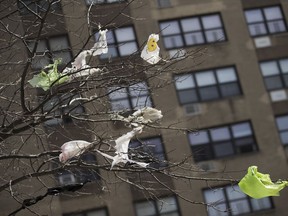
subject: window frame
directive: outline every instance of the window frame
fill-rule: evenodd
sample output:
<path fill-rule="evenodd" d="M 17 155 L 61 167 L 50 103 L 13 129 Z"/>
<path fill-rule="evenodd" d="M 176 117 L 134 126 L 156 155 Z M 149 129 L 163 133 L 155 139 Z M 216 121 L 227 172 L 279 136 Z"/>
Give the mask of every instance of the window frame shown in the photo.
<path fill-rule="evenodd" d="M 140 153 L 142 153 L 145 157 L 145 155 L 150 156 L 148 157 L 154 160 L 152 162 L 149 162 L 149 166 L 147 167 L 152 167 L 156 169 L 157 169 L 168 166 L 167 165 L 167 163 L 165 162 L 167 159 L 165 147 L 162 136 L 150 136 L 152 137 L 147 137 L 139 138 L 132 140 L 131 141 L 129 144 L 129 149 L 130 149 L 128 153 L 129 154 L 131 159 L 133 159 L 133 157 L 131 157 L 133 150 L 134 149 L 136 148 L 136 154 L 140 154 L 141 157 L 143 157 Z M 150 141 L 150 140 L 158 139 L 161 146 L 161 150 L 163 151 L 158 152 L 153 150 L 154 147 L 156 151 L 157 147 L 156 146 L 158 143 L 149 148 L 149 144 L 145 143 Z M 136 147 L 132 147 L 133 143 L 137 143 L 137 145 Z M 141 161 L 141 159 L 137 158 L 136 161 Z M 137 147 L 138 148 L 140 148 L 140 152 L 139 153 Z M 161 161 L 161 157 L 163 157 L 163 161 Z M 146 162 L 148 161 L 144 161 L 142 162 Z M 152 150 L 149 149 L 151 149 L 152 147 Z"/>
<path fill-rule="evenodd" d="M 133 53 L 137 52 L 139 48 L 139 44 L 138 44 L 136 32 L 134 26 L 135 25 L 126 25 L 128 26 L 123 26 L 116 28 L 112 29 L 108 29 L 107 36 L 107 42 L 108 52 L 107 54 L 103 54 L 99 56 L 99 59 L 102 61 L 108 60 L 110 58 L 124 58 L 133 55 Z M 120 42 L 117 39 L 117 35 L 116 31 L 119 30 L 124 29 L 126 28 L 130 28 L 133 33 L 133 40 L 127 40 Z M 125 55 L 121 55 L 120 47 L 126 44 L 127 43 L 133 43 L 131 42 L 135 43 L 137 49 L 129 54 Z M 116 56 L 113 56 L 109 55 L 109 50 L 110 52 L 111 48 L 115 49 L 116 53 Z M 94 34 L 94 40 L 97 41 L 98 37 L 98 29 Z M 109 42 L 109 35 L 110 31 L 113 38 L 113 43 Z M 108 48 L 111 47 L 110 49 Z"/>
<path fill-rule="evenodd" d="M 49 64 L 53 64 L 53 55 L 57 54 L 62 52 L 69 53 L 70 57 L 70 59 L 68 62 L 64 63 L 62 62 L 60 66 L 59 65 L 60 69 L 64 68 L 64 66 L 73 60 L 73 55 L 69 38 L 70 37 L 66 34 L 60 34 L 62 35 L 57 35 L 45 38 L 41 38 L 38 40 L 38 44 L 37 47 L 38 49 L 39 43 L 39 42 L 43 41 L 45 44 L 47 50 L 46 50 L 43 52 L 37 52 L 37 48 L 35 52 L 35 56 L 34 56 L 35 58 L 38 54 L 44 58 L 47 57 L 49 62 Z M 51 40 L 55 39 L 56 38 L 65 38 L 65 39 L 67 43 L 68 47 L 64 49 L 53 51 L 52 52 L 50 39 Z M 40 71 L 44 68 L 42 67 L 33 67 L 33 58 L 32 60 L 31 67 L 33 71 Z M 33 39 L 29 39 L 28 42 L 29 44 L 30 40 L 34 48 L 34 44 L 35 40 Z M 28 52 L 33 51 L 27 47 L 28 51 Z M 47 66 L 46 64 L 45 66 Z"/>
<path fill-rule="evenodd" d="M 135 83 L 131 85 L 122 86 L 111 86 L 111 88 L 116 88 L 116 90 L 108 90 L 107 96 L 108 96 L 110 104 L 110 109 L 113 111 L 131 111 L 135 110 L 136 106 L 133 105 L 133 99 L 136 98 L 142 97 L 146 97 L 146 101 L 148 101 L 148 104 L 151 103 L 151 107 L 153 107 L 153 102 L 149 86 L 147 82 L 144 81 L 142 82 Z M 141 92 L 141 90 L 140 90 L 138 95 L 137 96 L 133 96 L 133 91 L 130 90 L 131 86 L 138 85 L 138 84 L 147 86 L 148 87 L 144 90 L 147 91 L 147 94 L 140 94 Z M 113 107 L 112 102 L 123 101 L 128 102 L 129 107 L 128 108 L 120 109 L 113 109 Z M 121 90 L 125 90 L 125 97 L 118 99 L 111 99 L 110 95 L 118 91 L 123 91 Z"/>
<path fill-rule="evenodd" d="M 288 89 L 288 81 L 286 85 L 285 80 L 285 74 L 288 78 L 288 73 L 284 73 L 281 68 L 280 61 L 285 60 L 287 60 L 288 62 L 288 56 L 287 58 L 271 59 L 272 60 L 259 61 L 259 68 L 261 75 L 262 76 L 265 87 L 268 92 L 277 90 Z M 279 74 L 273 75 L 264 76 L 261 68 L 261 64 L 265 63 L 269 63 L 267 62 L 275 62 L 277 66 L 277 68 L 279 72 Z M 268 87 L 266 84 L 265 78 L 271 78 L 273 77 L 279 77 L 280 81 L 280 83 L 282 87 L 270 89 Z"/>
<path fill-rule="evenodd" d="M 156 200 L 152 199 L 150 199 L 138 200 L 133 202 L 134 212 L 135 216 L 138 216 L 137 211 L 136 205 L 141 203 L 145 203 L 149 204 L 154 207 L 155 213 L 155 214 L 148 216 L 160 216 L 164 214 L 175 213 L 177 212 L 178 214 L 178 216 L 181 216 L 181 213 L 178 200 L 176 196 L 172 195 L 168 195 L 164 196 L 158 197 L 160 198 Z M 166 212 L 161 213 L 159 210 L 158 206 L 158 202 L 162 203 L 161 202 L 162 199 L 166 199 L 167 198 L 174 198 L 176 206 L 176 211 Z"/>
<path fill-rule="evenodd" d="M 38 6 L 38 2 L 39 2 L 43 1 L 48 2 L 44 0 L 22 0 L 24 4 L 26 4 L 27 6 L 28 7 L 37 14 L 42 13 L 47 11 L 44 9 L 39 5 Z M 21 2 L 17 1 L 17 5 L 20 15 L 25 16 L 34 15 L 33 13 L 28 10 L 27 9 Z M 50 9 L 53 11 L 62 11 L 61 3 L 60 2 L 56 2 L 52 4 L 51 5 Z M 33 6 L 34 8 L 30 8 L 29 6 Z M 35 12 L 33 9 L 35 8 Z M 29 3 L 27 4 L 26 2 L 27 2 Z M 52 5 L 55 4 L 54 6 Z M 24 9 L 25 11 L 22 10 Z"/>
<path fill-rule="evenodd" d="M 199 162 L 213 160 L 221 159 L 234 156 L 239 155 L 256 152 L 259 150 L 252 123 L 248 120 L 245 121 L 237 122 L 229 124 L 222 125 L 218 125 L 214 127 L 210 127 L 205 129 L 200 129 L 199 132 L 200 134 L 202 130 L 204 132 L 207 134 L 208 142 L 204 142 L 199 144 L 193 144 L 190 139 L 190 136 L 200 136 L 194 133 L 196 132 L 191 132 L 187 134 L 187 137 L 189 145 L 190 145 L 193 156 L 195 162 Z M 233 134 L 232 127 L 234 126 L 243 124 L 244 123 L 248 123 L 249 125 L 251 134 L 238 137 L 237 137 Z M 230 138 L 217 141 L 213 141 L 212 136 L 211 134 L 213 130 L 221 129 L 222 128 L 227 128 L 229 133 Z M 228 143 L 233 151 L 231 154 L 218 156 L 216 155 L 215 150 L 217 145 L 222 145 L 226 143 Z M 242 145 L 237 145 L 237 141 L 243 140 L 244 139 L 250 139 L 253 141 L 249 146 L 252 150 L 253 151 L 249 151 L 239 152 L 237 150 L 237 146 L 241 147 Z M 201 152 L 202 150 L 203 149 L 204 149 L 204 153 L 208 155 L 201 156 L 197 155 L 197 152 Z M 247 144 L 242 146 L 248 146 Z M 206 150 L 208 151 L 210 152 L 206 152 Z"/>
<path fill-rule="evenodd" d="M 91 167 L 87 168 L 79 166 L 78 166 L 71 169 L 67 170 L 64 168 L 62 168 L 55 173 L 54 175 L 57 180 L 59 185 L 63 186 L 78 183 L 83 183 L 87 181 L 89 181 L 94 182 L 102 180 L 99 174 L 99 170 L 96 168 Z M 89 164 L 97 164 L 97 158 L 95 154 L 91 153 L 86 153 L 77 158 L 75 157 L 71 159 L 70 158 L 71 164 L 80 164 L 84 163 Z M 61 177 L 62 177 L 66 175 L 71 175 L 74 179 L 72 183 L 61 183 Z M 60 161 L 53 160 L 52 163 L 52 169 L 58 168 L 62 166 L 63 165 L 58 162 Z M 86 161 L 85 156 L 93 157 L 92 161 L 91 159 L 87 160 Z M 93 174 L 90 172 L 94 172 Z"/>
<path fill-rule="evenodd" d="M 49 114 L 53 113 L 53 114 L 58 116 L 59 114 L 62 118 L 54 118 L 47 120 L 43 122 L 43 125 L 48 128 L 52 128 L 61 124 L 68 124 L 73 123 L 73 118 L 69 115 L 72 113 L 73 115 L 73 111 L 79 108 L 82 110 L 80 113 L 84 113 L 86 112 L 85 107 L 81 104 L 83 103 L 79 102 L 75 104 L 68 105 L 65 107 L 61 107 L 66 104 L 66 99 L 68 103 L 75 97 L 81 97 L 81 94 L 74 94 L 74 95 L 68 92 L 65 93 L 53 95 L 51 98 L 47 99 L 43 99 L 46 101 L 43 103 L 42 112 L 45 113 Z M 45 105 L 49 106 L 53 101 L 50 100 L 56 99 L 56 103 L 52 105 L 52 107 L 47 109 L 46 111 L 45 106 Z M 70 109 L 67 113 L 66 109 Z M 56 121 L 56 123 L 52 122 L 52 121 Z M 50 120 L 51 122 L 52 123 L 48 123 Z M 69 96 L 66 98 L 64 97 Z M 50 104 L 46 104 L 49 103 L 50 101 Z"/>
<path fill-rule="evenodd" d="M 285 15 L 281 6 L 282 5 L 271 5 L 269 6 L 258 7 L 248 8 L 244 9 L 244 16 L 248 29 L 249 35 L 254 38 L 268 35 L 272 35 L 279 34 L 287 32 L 287 25 L 285 17 Z M 281 12 L 282 19 L 268 20 L 267 19 L 264 10 L 268 8 L 272 8 L 274 7 L 278 7 Z M 247 17 L 245 13 L 247 11 L 251 11 L 254 10 L 260 10 L 263 20 L 264 21 L 260 21 L 249 23 L 248 22 Z M 279 21 L 277 20 L 283 21 L 285 29 L 284 31 L 274 32 L 275 33 L 270 33 L 270 30 L 268 26 L 268 23 L 272 21 Z M 252 35 L 248 26 L 257 24 L 259 23 L 263 23 L 264 27 L 265 27 L 266 33 L 260 34 Z"/>
<path fill-rule="evenodd" d="M 159 20 L 158 24 L 160 29 L 161 35 L 163 41 L 164 47 L 167 50 L 172 50 L 179 49 L 187 47 L 200 46 L 205 44 L 218 43 L 224 42 L 228 41 L 227 32 L 226 34 L 224 23 L 220 12 L 216 12 L 216 13 L 205 14 L 194 16 L 185 17 L 181 18 L 164 20 Z M 202 19 L 206 17 L 212 16 L 216 14 L 219 18 L 221 26 L 220 27 L 212 28 L 204 28 L 203 21 Z M 196 19 L 198 20 L 200 25 L 200 29 L 199 30 L 185 31 L 184 30 L 182 26 L 181 21 L 185 20 L 188 19 Z M 166 27 L 162 29 L 161 27 L 161 23 L 165 23 L 166 22 L 177 22 L 177 24 L 179 29 L 179 33 L 175 33 L 166 35 L 161 34 Z M 191 45 L 186 42 L 185 38 L 185 34 L 194 33 L 198 33 L 200 32 L 202 36 L 203 42 L 191 44 Z M 167 48 L 165 44 L 165 38 L 170 37 L 172 36 L 178 36 L 181 38 L 182 44 L 181 46 L 175 46 Z M 209 42 L 205 33 L 212 30 L 218 30 L 216 29 L 221 29 L 223 33 L 223 39 L 219 38 L 216 40 Z"/>
<path fill-rule="evenodd" d="M 263 212 L 269 210 L 274 209 L 275 207 L 272 197 L 268 197 L 262 198 L 263 200 L 265 199 L 269 200 L 269 202 L 271 206 L 271 208 L 265 208 L 258 210 L 254 210 L 253 207 L 252 200 L 262 200 L 260 199 L 254 199 L 250 197 L 245 194 L 240 190 L 238 185 L 233 185 L 229 184 L 231 185 L 225 185 L 213 187 L 205 188 L 202 189 L 202 196 L 205 203 L 207 203 L 207 198 L 205 195 L 205 191 L 222 190 L 223 190 L 224 200 L 218 200 L 214 202 L 211 203 L 216 205 L 215 206 L 217 209 L 217 205 L 221 204 L 225 204 L 228 210 L 231 209 L 231 203 L 244 200 L 248 202 L 249 210 L 249 211 L 250 212 L 237 214 L 238 215 L 247 215 L 253 213 L 259 212 Z M 229 188 L 232 187 L 232 189 L 242 194 L 243 194 L 243 196 L 239 198 L 230 199 L 228 193 L 229 193 L 228 188 Z M 227 216 L 233 216 L 232 211 L 227 211 Z M 207 214 L 208 216 L 212 216 L 213 215 L 209 215 L 208 206 L 207 210 Z"/>
<path fill-rule="evenodd" d="M 180 105 L 184 105 L 196 103 L 206 102 L 220 100 L 231 98 L 244 95 L 243 94 L 243 93 L 236 66 L 227 66 L 223 67 L 204 70 L 185 73 L 177 74 L 173 74 L 174 86 L 174 88 L 176 91 L 178 102 Z M 212 72 L 215 80 L 215 84 L 211 85 L 199 86 L 196 78 L 197 74 L 205 73 L 206 72 Z M 193 81 L 195 86 L 190 88 L 177 89 L 177 87 L 176 83 L 178 78 L 176 77 L 181 76 L 186 76 L 184 75 L 192 76 Z M 236 79 L 235 81 L 223 82 L 221 83 L 218 78 L 217 73 L 218 75 L 218 70 L 224 70 L 227 69 L 233 69 Z M 216 88 L 218 97 L 213 98 L 209 99 L 202 99 L 201 97 L 200 90 L 209 87 L 214 87 Z M 239 90 L 239 94 L 225 96 L 221 90 L 221 86 L 227 85 L 228 84 L 236 84 Z M 195 92 L 196 100 L 194 101 L 182 102 L 181 99 L 180 93 L 186 91 L 190 91 L 188 90 Z"/>
<path fill-rule="evenodd" d="M 288 133 L 288 128 L 286 129 L 280 130 L 277 120 L 278 118 L 287 117 L 288 119 L 288 114 L 286 113 L 287 114 L 279 115 L 275 116 L 275 122 L 277 129 L 279 138 L 281 143 L 284 148 L 288 148 L 288 143 L 283 143 L 281 137 L 281 133 L 283 133 L 281 132 Z M 288 126 L 288 121 L 287 124 Z"/>

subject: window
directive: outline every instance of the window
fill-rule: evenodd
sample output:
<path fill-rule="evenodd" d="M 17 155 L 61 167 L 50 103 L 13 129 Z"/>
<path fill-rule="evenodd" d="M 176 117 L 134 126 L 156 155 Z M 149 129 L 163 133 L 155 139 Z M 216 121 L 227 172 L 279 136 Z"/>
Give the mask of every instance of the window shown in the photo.
<path fill-rule="evenodd" d="M 18 7 L 20 11 L 20 14 L 24 15 L 31 14 L 32 14 L 31 10 L 32 11 L 35 13 L 44 12 L 48 10 L 50 2 L 46 0 L 18 0 Z M 54 1 L 52 4 L 51 2 L 50 11 L 60 10 L 61 8 L 61 6 L 60 1 Z"/>
<path fill-rule="evenodd" d="M 64 66 L 68 63 L 69 63 L 72 58 L 72 56 L 67 36 L 58 36 L 56 37 L 52 37 L 48 39 L 42 39 L 38 41 L 37 49 L 36 50 L 36 54 L 33 58 L 32 63 L 32 69 L 35 70 L 40 70 L 44 68 L 46 66 L 51 63 L 53 63 L 53 59 L 62 59 L 62 61 L 61 65 Z M 35 41 L 29 41 L 28 43 L 28 47 L 30 51 L 32 51 L 34 47 Z"/>
<path fill-rule="evenodd" d="M 231 124 L 231 125 L 212 128 L 205 130 L 200 130 L 198 134 L 192 133 L 188 134 L 189 141 L 191 145 L 195 161 L 197 162 L 207 160 L 225 157 L 226 156 L 235 155 L 250 152 L 256 151 L 257 147 L 252 128 L 250 122 L 240 122 L 242 123 Z"/>
<path fill-rule="evenodd" d="M 280 116 L 276 117 L 276 122 L 281 141 L 284 146 L 288 146 L 288 115 L 283 115 L 285 116 Z"/>
<path fill-rule="evenodd" d="M 201 44 L 211 43 L 219 41 L 223 41 L 227 39 L 226 38 L 221 18 L 220 14 L 213 14 L 209 15 L 205 15 L 196 17 L 185 18 L 176 20 L 164 21 L 160 22 L 160 28 L 164 43 L 165 49 L 174 49 Z"/>
<path fill-rule="evenodd" d="M 237 76 L 235 67 L 228 67 L 226 68 L 222 68 L 206 71 L 174 76 L 175 83 L 178 96 L 180 104 L 187 104 L 202 101 L 206 101 L 229 97 L 238 95 L 242 94 L 239 82 Z"/>
<path fill-rule="evenodd" d="M 130 26 L 131 27 L 123 27 L 112 30 L 109 30 L 106 34 L 107 38 L 108 52 L 109 53 L 100 55 L 100 59 L 106 59 L 112 57 L 120 57 L 127 56 L 132 54 L 138 50 L 138 47 L 135 34 L 134 32 L 134 28 Z M 97 42 L 99 35 L 98 31 L 95 35 L 95 39 Z"/>
<path fill-rule="evenodd" d="M 149 167 L 158 168 L 165 166 L 166 166 L 166 163 L 164 162 L 165 158 L 165 154 L 164 147 L 162 143 L 162 139 L 159 137 L 153 137 L 155 138 L 150 138 L 134 140 L 135 141 L 130 142 L 129 146 L 130 150 L 129 151 L 130 157 L 134 160 L 149 163 Z"/>
<path fill-rule="evenodd" d="M 108 212 L 106 208 L 102 208 L 100 209 L 90 210 L 88 211 L 76 213 L 66 214 L 62 215 L 64 216 L 108 216 Z"/>
<path fill-rule="evenodd" d="M 91 181 L 95 181 L 100 179 L 100 177 L 97 169 L 93 168 L 85 167 L 87 168 L 80 167 L 76 167 L 68 170 L 63 169 L 56 174 L 60 185 L 66 185 Z M 92 165 L 97 163 L 95 155 L 91 153 L 88 153 L 81 155 L 80 160 L 83 164 Z M 70 163 L 74 164 L 78 163 L 78 158 L 73 159 L 73 157 L 70 161 Z M 55 169 L 58 166 L 62 166 L 58 163 L 60 162 L 55 162 L 53 165 Z"/>
<path fill-rule="evenodd" d="M 283 32 L 287 31 L 286 26 L 281 8 L 279 7 L 281 6 L 271 6 L 273 7 L 268 7 L 260 8 L 245 10 L 245 15 L 249 30 L 251 36 L 258 36 L 272 34 Z"/>
<path fill-rule="evenodd" d="M 128 87 L 110 87 L 109 90 L 109 96 L 111 104 L 112 110 L 115 111 L 128 110 L 132 110 L 142 108 L 147 106 L 151 108 L 152 104 L 149 94 L 148 86 L 145 82 L 141 82 L 130 86 Z"/>
<path fill-rule="evenodd" d="M 172 196 L 173 197 L 168 197 L 162 198 L 158 200 L 152 200 L 140 202 L 135 203 L 136 216 L 165 216 L 163 215 L 169 216 L 167 215 L 174 216 L 180 216 L 180 214 L 176 197 Z"/>
<path fill-rule="evenodd" d="M 262 75 L 263 76 L 266 88 L 268 91 L 279 89 L 288 88 L 288 58 L 283 59 L 270 61 L 260 62 L 260 67 Z"/>
<path fill-rule="evenodd" d="M 85 0 L 87 5 L 94 4 L 102 4 L 115 3 L 124 2 L 127 0 Z"/>
<path fill-rule="evenodd" d="M 50 119 L 44 122 L 45 126 L 49 127 L 57 125 L 63 123 L 71 123 L 74 119 L 70 116 L 73 115 L 78 115 L 85 112 L 85 110 L 80 101 L 72 101 L 73 99 L 82 97 L 78 94 L 66 93 L 65 94 L 57 95 L 53 97 L 49 100 L 43 105 L 43 111 L 45 114 L 46 112 L 48 117 L 52 117 Z M 72 102 L 71 104 L 69 103 Z"/>
<path fill-rule="evenodd" d="M 211 189 L 206 189 L 203 191 L 205 202 L 214 206 L 208 206 L 207 210 L 208 216 L 224 216 L 245 215 L 254 212 L 256 212 L 274 208 L 272 201 L 270 197 L 259 199 L 254 199 L 249 197 L 243 193 L 241 191 L 237 185 L 233 186 L 227 186 L 219 188 Z"/>

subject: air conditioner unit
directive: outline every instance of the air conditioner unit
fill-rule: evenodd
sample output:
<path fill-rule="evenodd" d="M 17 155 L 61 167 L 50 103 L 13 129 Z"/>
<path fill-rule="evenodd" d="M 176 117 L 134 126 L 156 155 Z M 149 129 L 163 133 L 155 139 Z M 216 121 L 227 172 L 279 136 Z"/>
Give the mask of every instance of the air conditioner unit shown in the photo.
<path fill-rule="evenodd" d="M 158 7 L 160 8 L 171 7 L 171 3 L 170 0 L 158 0 Z"/>
<path fill-rule="evenodd" d="M 74 175 L 70 173 L 69 174 L 67 173 L 65 174 L 61 174 L 59 177 L 59 183 L 62 185 L 66 185 L 76 183 L 76 180 Z"/>
<path fill-rule="evenodd" d="M 199 104 L 189 104 L 184 106 L 184 110 L 186 115 L 197 115 L 201 113 L 201 105 Z"/>
<path fill-rule="evenodd" d="M 198 164 L 199 168 L 200 168 L 205 171 L 211 171 L 215 169 L 215 166 L 213 162 L 209 161 L 205 161 L 203 162 L 199 162 Z"/>
<path fill-rule="evenodd" d="M 271 44 L 271 40 L 270 37 L 266 36 L 264 37 L 258 37 L 254 39 L 254 41 L 256 48 L 259 48 L 270 47 L 272 43 Z"/>
<path fill-rule="evenodd" d="M 287 94 L 285 90 L 286 89 L 282 89 L 280 90 L 272 91 L 271 90 L 270 95 L 272 102 L 283 101 L 283 100 L 287 100 Z"/>

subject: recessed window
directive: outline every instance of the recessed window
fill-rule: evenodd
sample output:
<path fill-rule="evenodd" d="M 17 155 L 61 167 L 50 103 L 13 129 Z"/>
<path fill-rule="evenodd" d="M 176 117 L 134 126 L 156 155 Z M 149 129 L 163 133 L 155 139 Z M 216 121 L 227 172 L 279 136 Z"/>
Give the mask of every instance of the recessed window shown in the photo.
<path fill-rule="evenodd" d="M 198 72 L 187 74 L 174 76 L 175 83 L 179 101 L 181 105 L 198 102 L 213 100 L 230 97 L 242 94 L 235 67 L 228 67 L 226 68 L 222 68 L 206 71 Z"/>
<path fill-rule="evenodd" d="M 131 158 L 137 161 L 139 161 L 149 163 L 149 167 L 158 168 L 165 166 L 166 166 L 165 159 L 165 153 L 164 148 L 161 137 L 154 137 L 152 138 L 140 139 L 131 141 L 129 145 L 130 151 L 129 150 L 130 158 Z"/>
<path fill-rule="evenodd" d="M 87 5 L 96 4 L 102 4 L 117 3 L 124 2 L 127 0 L 85 0 Z"/>
<path fill-rule="evenodd" d="M 152 102 L 150 96 L 149 97 L 149 92 L 147 84 L 145 82 L 141 82 L 127 87 L 112 87 L 108 88 L 109 92 L 109 97 L 111 105 L 112 110 L 114 111 L 133 110 L 145 107 L 150 107 L 152 106 Z"/>
<path fill-rule="evenodd" d="M 21 15 L 25 15 L 29 14 L 31 15 L 34 13 L 46 12 L 50 6 L 50 12 L 61 9 L 61 5 L 59 1 L 57 1 L 50 3 L 49 1 L 45 0 L 20 0 L 22 1 L 18 1 L 18 7 Z"/>
<path fill-rule="evenodd" d="M 61 65 L 64 66 L 71 61 L 72 57 L 71 50 L 69 44 L 69 42 L 67 36 L 56 36 L 58 37 L 53 37 L 46 39 L 42 39 L 38 41 L 38 43 L 35 55 L 33 56 L 32 63 L 32 69 L 35 70 L 41 70 L 46 66 L 51 63 L 53 63 L 53 60 L 58 59 L 62 59 Z M 33 49 L 35 44 L 35 41 L 31 40 L 32 41 L 28 41 L 28 47 L 30 51 L 31 53 Z"/>
<path fill-rule="evenodd" d="M 84 164 L 85 168 L 80 166 L 74 167 L 68 170 L 66 169 L 62 169 L 58 171 L 57 170 L 56 176 L 59 182 L 59 185 L 68 185 L 78 183 L 84 183 L 88 181 L 95 181 L 100 179 L 99 172 L 98 174 L 98 169 L 92 167 L 88 167 L 89 164 L 93 165 L 97 164 L 96 157 L 94 154 L 90 153 L 85 153 L 79 158 L 72 158 L 70 161 L 71 164 L 79 164 L 79 161 Z M 53 168 L 56 168 L 62 165 L 57 161 L 56 163 L 56 160 L 53 164 Z"/>
<path fill-rule="evenodd" d="M 260 67 L 262 75 L 263 76 L 266 88 L 269 91 L 286 88 L 288 88 L 288 58 L 284 58 L 286 59 L 282 59 L 270 61 L 260 62 Z"/>
<path fill-rule="evenodd" d="M 86 111 L 79 100 L 73 101 L 71 100 L 82 97 L 79 94 L 65 93 L 66 94 L 56 95 L 46 102 L 43 106 L 43 112 L 48 120 L 45 121 L 44 124 L 47 127 L 52 127 L 62 123 L 72 123 L 73 121 L 72 115 L 78 116 Z"/>
<path fill-rule="evenodd" d="M 249 197 L 243 193 L 241 191 L 237 185 L 232 186 L 227 186 L 219 188 L 210 189 L 205 189 L 203 192 L 205 203 L 213 205 L 213 207 L 208 205 L 207 212 L 208 216 L 226 216 L 243 215 L 247 215 L 251 213 L 270 209 L 274 208 L 272 201 L 270 197 L 259 199 L 254 199 Z"/>
<path fill-rule="evenodd" d="M 213 14 L 209 15 L 205 15 L 196 17 L 185 18 L 176 20 L 162 21 L 160 22 L 160 26 L 161 34 L 163 38 L 164 45 L 166 49 L 174 49 L 201 44 L 212 43 L 226 40 L 226 38 L 220 14 Z"/>
<path fill-rule="evenodd" d="M 280 138 L 282 143 L 285 147 L 288 146 L 288 115 L 283 115 L 285 116 L 280 116 L 276 117 L 276 122 Z"/>
<path fill-rule="evenodd" d="M 178 216 L 182 215 L 180 214 L 178 205 L 176 197 L 172 196 L 173 197 L 167 197 L 155 200 L 152 200 L 134 203 L 136 204 L 134 206 L 136 211 L 136 216 L 164 216 L 169 215 L 174 216 Z"/>
<path fill-rule="evenodd" d="M 272 34 L 284 32 L 288 31 L 287 30 L 283 15 L 282 10 L 280 6 L 273 6 L 271 7 L 257 8 L 246 10 L 245 11 L 246 22 L 247 22 L 249 30 L 251 36 L 258 36 Z"/>
<path fill-rule="evenodd" d="M 107 209 L 105 208 L 100 208 L 102 209 L 98 209 L 81 212 L 75 213 L 64 214 L 63 216 L 107 216 L 109 215 Z"/>
<path fill-rule="evenodd" d="M 252 128 L 250 122 L 243 122 L 239 123 L 233 124 L 226 126 L 216 127 L 205 130 L 200 130 L 197 134 L 193 133 L 189 133 L 188 136 L 191 146 L 194 158 L 196 162 L 214 159 L 221 158 L 228 156 L 247 153 L 250 152 L 257 151 L 257 147 Z"/>
<path fill-rule="evenodd" d="M 128 56 L 136 52 L 138 49 L 134 28 L 130 26 L 126 27 L 123 27 L 110 30 L 106 33 L 108 49 L 108 53 L 107 54 L 103 54 L 99 56 L 100 59 L 104 59 L 116 57 L 121 57 Z M 97 42 L 99 35 L 98 31 L 95 35 L 95 39 Z"/>

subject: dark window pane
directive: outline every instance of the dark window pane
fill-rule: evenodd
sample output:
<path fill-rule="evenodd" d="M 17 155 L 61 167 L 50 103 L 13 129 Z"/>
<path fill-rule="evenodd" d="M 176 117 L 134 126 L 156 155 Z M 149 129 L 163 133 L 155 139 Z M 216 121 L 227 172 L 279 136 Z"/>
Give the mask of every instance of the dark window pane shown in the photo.
<path fill-rule="evenodd" d="M 255 142 L 253 137 L 245 137 L 247 138 L 236 139 L 235 142 L 235 146 L 237 153 L 241 153 L 252 152 L 256 150 L 256 147 Z"/>
<path fill-rule="evenodd" d="M 210 87 L 205 87 L 199 88 L 199 92 L 201 100 L 205 101 L 206 100 L 210 100 L 219 98 L 219 94 L 216 86 L 212 86 Z"/>
<path fill-rule="evenodd" d="M 22 2 L 26 5 L 23 5 L 20 1 L 19 5 L 20 5 L 19 7 L 21 11 L 21 14 L 26 14 L 31 13 L 30 10 L 36 13 L 37 12 L 36 5 L 34 2 L 25 0 L 23 1 Z"/>
<path fill-rule="evenodd" d="M 192 146 L 192 150 L 194 158 L 196 162 L 198 161 L 202 161 L 206 160 L 213 159 L 213 153 L 209 145 L 201 145 L 199 146 Z"/>
<path fill-rule="evenodd" d="M 283 75 L 283 76 L 286 88 L 287 86 L 288 88 L 288 74 L 287 74 Z"/>
<path fill-rule="evenodd" d="M 46 11 L 47 10 L 49 6 L 49 2 L 45 0 L 40 0 L 40 2 L 39 0 L 37 4 L 36 2 L 36 4 L 39 9 L 39 11 Z"/>
<path fill-rule="evenodd" d="M 96 180 L 100 179 L 100 177 L 97 172 L 97 171 L 91 168 L 87 168 L 82 170 L 77 173 L 78 174 L 77 177 L 79 182 L 95 181 Z"/>
<path fill-rule="evenodd" d="M 156 154 L 162 153 L 163 155 L 163 148 L 162 143 L 160 138 L 150 138 L 144 141 L 143 142 L 143 143 L 146 147 L 149 152 L 155 155 Z"/>
<path fill-rule="evenodd" d="M 157 137 L 155 138 L 149 138 L 142 141 L 134 141 L 130 142 L 129 147 L 130 148 L 129 152 L 129 156 L 131 159 L 144 162 L 149 163 L 149 167 L 158 168 L 163 167 L 161 166 L 166 166 L 165 162 L 163 162 L 165 159 L 165 155 L 161 138 Z"/>
<path fill-rule="evenodd" d="M 241 94 L 240 89 L 238 83 L 229 83 L 227 84 L 222 84 L 220 85 L 220 89 L 222 97 L 227 97 L 232 96 L 239 95 Z"/>
<path fill-rule="evenodd" d="M 181 104 L 193 103 L 194 102 L 198 101 L 198 97 L 196 93 L 196 90 L 195 89 L 192 89 L 188 90 L 183 90 L 178 92 L 179 99 Z"/>
<path fill-rule="evenodd" d="M 233 145 L 231 142 L 224 142 L 220 144 L 213 144 L 214 151 L 215 155 L 215 157 L 221 157 L 225 156 L 232 155 L 234 154 Z"/>
<path fill-rule="evenodd" d="M 283 83 L 282 85 L 281 77 L 279 76 L 274 76 L 272 77 L 265 77 L 264 79 L 267 90 L 271 90 L 276 89 L 283 88 Z"/>

